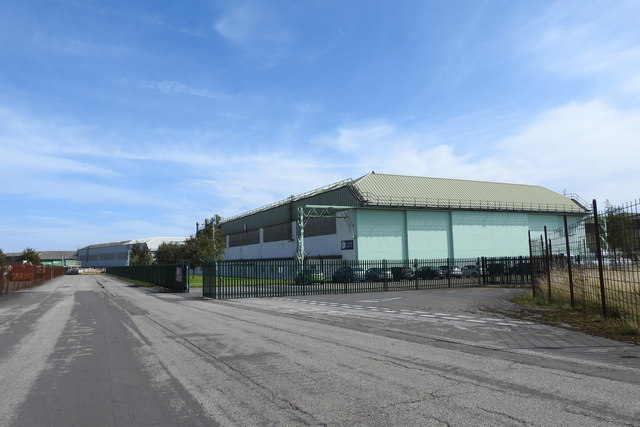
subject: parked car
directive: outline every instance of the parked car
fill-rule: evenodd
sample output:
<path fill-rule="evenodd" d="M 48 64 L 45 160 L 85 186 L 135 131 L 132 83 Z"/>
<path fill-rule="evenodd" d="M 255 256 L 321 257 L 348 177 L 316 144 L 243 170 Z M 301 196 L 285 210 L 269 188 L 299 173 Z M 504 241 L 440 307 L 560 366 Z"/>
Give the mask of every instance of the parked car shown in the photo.
<path fill-rule="evenodd" d="M 461 268 L 461 272 L 463 276 L 468 277 L 477 277 L 482 275 L 483 273 L 483 269 L 481 266 L 477 265 L 466 265 Z"/>
<path fill-rule="evenodd" d="M 335 271 L 332 277 L 332 282 L 344 282 L 365 281 L 365 271 L 363 268 L 357 267 L 344 266 Z"/>
<path fill-rule="evenodd" d="M 386 280 L 388 281 L 393 280 L 393 276 L 390 269 L 376 268 L 371 268 L 366 271 L 365 276 L 365 280 L 376 281 L 382 281 Z"/>
<path fill-rule="evenodd" d="M 439 266 L 437 272 L 438 270 L 439 277 L 443 278 L 450 277 L 460 277 L 462 276 L 462 272 L 459 266 L 452 266 L 442 265 L 444 266 Z"/>
<path fill-rule="evenodd" d="M 439 277 L 439 272 L 436 270 L 432 268 L 427 266 L 423 266 L 423 267 L 418 268 L 415 273 L 416 277 L 420 279 L 435 279 Z"/>
<path fill-rule="evenodd" d="M 416 276 L 412 268 L 406 267 L 392 267 L 391 270 L 393 278 L 393 280 L 414 280 Z"/>
<path fill-rule="evenodd" d="M 492 263 L 487 265 L 487 271 L 489 276 L 498 276 L 503 274 L 505 270 L 505 266 L 502 264 L 496 263 Z"/>
<path fill-rule="evenodd" d="M 323 272 L 319 270 L 311 269 L 307 269 L 297 274 L 295 280 L 295 284 L 301 284 L 323 283 L 325 279 Z"/>
<path fill-rule="evenodd" d="M 509 269 L 509 273 L 512 274 L 523 275 L 530 274 L 531 272 L 531 264 L 528 262 L 524 262 L 522 263 L 518 263 L 513 266 Z"/>

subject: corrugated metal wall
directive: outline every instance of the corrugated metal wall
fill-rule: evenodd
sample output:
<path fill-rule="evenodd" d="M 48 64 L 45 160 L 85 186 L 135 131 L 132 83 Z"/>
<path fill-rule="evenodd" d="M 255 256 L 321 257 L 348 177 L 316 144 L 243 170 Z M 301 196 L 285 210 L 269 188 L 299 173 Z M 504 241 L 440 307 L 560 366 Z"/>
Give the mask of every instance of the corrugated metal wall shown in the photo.
<path fill-rule="evenodd" d="M 346 206 L 358 206 L 358 201 L 349 187 L 345 186 L 340 188 L 288 203 L 232 220 L 227 222 L 223 221 L 221 225 L 223 232 L 227 235 L 231 235 L 237 233 L 280 225 L 296 221 L 298 207 L 302 205 L 323 205 Z"/>

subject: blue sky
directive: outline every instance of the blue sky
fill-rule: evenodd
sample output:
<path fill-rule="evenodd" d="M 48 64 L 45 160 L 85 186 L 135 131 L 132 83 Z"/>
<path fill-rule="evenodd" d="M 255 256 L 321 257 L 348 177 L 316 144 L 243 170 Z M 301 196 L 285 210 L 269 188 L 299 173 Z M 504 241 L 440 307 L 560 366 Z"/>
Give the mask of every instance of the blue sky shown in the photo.
<path fill-rule="evenodd" d="M 623 203 L 639 198 L 640 101 L 640 1 L 564 1 L 294 0 L 90 1 L 23 0 L 0 3 L 0 248 L 6 253 L 32 247 L 38 250 L 72 250 L 89 244 L 157 236 L 187 236 L 195 232 L 195 222 L 216 214 L 227 217 L 338 181 L 375 172 L 531 184 L 579 194 L 583 199 Z"/>

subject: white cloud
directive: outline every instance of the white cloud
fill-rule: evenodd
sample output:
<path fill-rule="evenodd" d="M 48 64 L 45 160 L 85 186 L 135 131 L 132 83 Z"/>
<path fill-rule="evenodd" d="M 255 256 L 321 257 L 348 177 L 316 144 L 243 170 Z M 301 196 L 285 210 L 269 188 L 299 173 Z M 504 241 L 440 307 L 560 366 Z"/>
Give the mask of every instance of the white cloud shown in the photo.
<path fill-rule="evenodd" d="M 106 165 L 83 160 L 86 155 L 89 159 L 99 151 L 86 142 L 83 136 L 83 130 L 79 127 L 60 125 L 54 122 L 47 122 L 4 108 L 0 108 L 0 149 L 2 153 L 3 163 L 0 169 L 0 181 L 12 184 L 2 186 L 0 192 L 11 194 L 27 194 L 32 193 L 52 195 L 52 189 L 58 186 L 58 177 L 67 180 L 72 177 L 111 178 L 118 174 Z"/>
<path fill-rule="evenodd" d="M 2 147 L 3 157 L 8 160 L 0 170 L 0 178 L 6 182 L 9 180 L 14 180 L 18 182 L 22 182 L 35 172 L 42 176 L 46 175 L 55 174 L 73 175 L 112 176 L 117 174 L 112 170 L 78 160 L 66 158 L 62 156 L 44 153 L 40 153 L 36 150 L 15 148 L 4 144 L 0 141 L 0 147 Z"/>
<path fill-rule="evenodd" d="M 551 188 L 558 190 L 561 186 L 580 193 L 585 198 L 610 199 L 619 203 L 635 199 L 640 185 L 640 175 L 637 171 L 638 158 L 640 154 L 640 110 L 622 110 L 600 101 L 584 103 L 573 103 L 545 112 L 536 118 L 519 133 L 500 141 L 496 146 L 497 151 L 495 155 L 510 163 L 510 168 L 528 181 L 544 183 Z"/>
<path fill-rule="evenodd" d="M 226 39 L 238 43 L 244 43 L 251 42 L 256 34 L 257 29 L 260 25 L 261 19 L 260 14 L 252 10 L 244 8 L 236 7 L 227 14 L 219 19 L 214 26 L 217 32 Z"/>
<path fill-rule="evenodd" d="M 638 197 L 637 190 L 640 186 L 640 174 L 636 171 L 640 152 L 640 109 L 618 109 L 600 100 L 583 103 L 572 103 L 544 112 L 533 118 L 519 130 L 483 146 L 470 145 L 463 151 L 441 140 L 435 131 L 400 130 L 390 123 L 375 122 L 340 128 L 333 136 L 318 138 L 318 144 L 342 154 L 343 162 L 338 161 L 341 166 L 349 165 L 358 175 L 374 170 L 380 173 L 389 173 L 541 185 L 558 192 L 568 189 L 586 199 L 610 200 L 615 203 L 622 203 Z"/>
<path fill-rule="evenodd" d="M 219 36 L 236 48 L 242 53 L 261 63 L 260 67 L 274 67 L 289 54 L 296 40 L 292 31 L 282 20 L 279 13 L 269 9 L 270 4 L 263 2 L 250 1 L 238 1 L 230 2 L 226 11 L 220 18 L 216 20 L 213 26 Z"/>
<path fill-rule="evenodd" d="M 271 13 L 263 7 L 263 3 L 255 2 L 234 2 L 229 9 L 226 14 L 217 20 L 214 26 L 219 35 L 232 42 L 245 45 L 248 44 L 269 42 L 270 43 L 287 43 L 291 41 L 291 35 L 273 13 Z"/>
<path fill-rule="evenodd" d="M 468 145 L 463 149 L 453 145 L 451 133 L 442 133 L 440 128 L 407 128 L 383 119 L 342 126 L 330 134 L 311 138 L 314 144 L 274 149 L 268 140 L 261 148 L 246 149 L 233 144 L 219 145 L 216 141 L 225 140 L 223 135 L 186 135 L 180 143 L 167 142 L 151 146 L 136 146 L 128 151 L 111 145 L 110 152 L 92 146 L 86 130 L 38 120 L 4 110 L 0 123 L 0 148 L 14 160 L 0 170 L 0 179 L 20 185 L 4 186 L 4 194 L 26 194 L 43 198 L 59 198 L 72 202 L 111 203 L 117 211 L 117 203 L 161 209 L 164 217 L 177 216 L 189 232 L 188 210 L 193 221 L 218 213 L 226 217 L 269 204 L 347 178 L 357 178 L 373 170 L 375 172 L 543 185 L 560 193 L 565 187 L 587 199 L 595 198 L 620 203 L 636 198 L 640 182 L 636 172 L 640 129 L 640 110 L 618 109 L 602 100 L 585 103 L 571 103 L 539 114 L 517 131 L 483 146 Z M 114 218 L 109 226 L 122 235 L 129 233 L 155 235 L 153 226 L 131 214 L 128 225 Z M 129 185 L 122 178 L 130 168 L 145 170 L 140 182 Z M 92 155 L 66 156 L 67 142 Z M 153 184 L 155 177 L 164 178 L 167 174 L 175 178 L 160 186 Z M 181 229 L 159 221 L 158 230 L 177 230 Z M 28 151 L 20 147 L 37 147 Z"/>
<path fill-rule="evenodd" d="M 86 40 L 81 39 L 67 38 L 53 34 L 49 32 L 39 32 L 34 35 L 33 42 L 39 49 L 48 54 L 99 57 L 111 56 L 116 57 L 127 55 L 131 53 L 131 48 L 126 46 L 107 44 L 101 44 Z"/>
<path fill-rule="evenodd" d="M 75 122 L 71 122 L 52 116 L 45 119 L 36 117 L 30 112 L 0 106 L 0 145 L 4 150 L 8 147 L 36 155 L 54 155 L 62 157 L 69 155 L 101 155 L 105 150 L 94 143 L 89 135 L 90 129 Z"/>
<path fill-rule="evenodd" d="M 316 143 L 330 150 L 335 150 L 343 155 L 330 155 L 340 166 L 356 172 L 354 178 L 374 170 L 379 173 L 385 173 L 456 178 L 481 179 L 496 178 L 501 175 L 495 167 L 488 168 L 489 160 L 476 157 L 474 152 L 456 152 L 455 148 L 439 137 L 436 130 L 427 131 L 403 130 L 385 120 L 340 127 L 334 135 L 317 138 Z"/>
<path fill-rule="evenodd" d="M 177 81 L 160 81 L 156 82 L 148 81 L 142 81 L 137 84 L 142 88 L 155 90 L 168 95 L 179 94 L 183 94 L 219 100 L 227 98 L 227 96 L 207 89 L 198 88 L 192 87 Z"/>
<path fill-rule="evenodd" d="M 218 213 L 224 216 L 230 216 L 282 200 L 291 195 L 297 195 L 334 182 L 346 178 L 332 168 L 329 160 L 314 156 L 287 151 L 270 152 L 268 148 L 264 150 L 245 155 L 228 155 L 231 153 L 220 153 L 225 159 L 225 164 L 216 169 L 215 178 L 204 178 L 196 184 L 204 189 L 208 188 L 222 202 Z"/>
<path fill-rule="evenodd" d="M 0 194 L 82 203 L 125 203 L 131 205 L 145 205 L 164 208 L 172 207 L 173 203 L 160 190 L 148 188 L 147 177 L 127 176 L 132 170 L 142 175 L 158 173 L 156 168 L 137 157 L 134 150 L 127 151 L 113 144 L 97 145 L 104 141 L 93 140 L 90 130 L 52 119 L 37 119 L 28 114 L 0 107 L 0 150 L 3 162 L 0 172 L 0 180 L 8 184 L 0 187 Z M 159 161 L 162 155 L 160 146 L 154 157 Z M 130 164 L 132 160 L 141 162 L 142 167 Z M 139 147 L 138 151 L 143 152 L 145 147 Z"/>
<path fill-rule="evenodd" d="M 386 143 L 391 136 L 397 136 L 397 129 L 390 123 L 383 121 L 374 122 L 359 124 L 352 127 L 343 127 L 337 130 L 337 136 L 326 137 L 319 140 L 318 142 L 334 149 L 340 152 L 351 154 L 361 154 L 363 146 L 377 145 L 381 142 Z"/>
<path fill-rule="evenodd" d="M 594 2 L 585 4 L 584 2 L 558 2 L 545 13 L 529 25 L 521 28 L 522 35 L 519 39 L 520 51 L 531 56 L 536 65 L 543 70 L 568 76 L 596 79 L 609 91 L 613 89 L 625 91 L 637 87 L 637 71 L 640 67 L 640 26 L 636 23 L 640 7 L 638 2 L 624 2 Z"/>
<path fill-rule="evenodd" d="M 584 28 L 575 28 L 573 29 L 552 29 L 543 36 L 543 40 L 537 45 L 541 65 L 546 68 L 570 74 L 592 74 L 603 73 L 628 74 L 640 64 L 640 47 L 636 40 L 593 40 L 589 30 Z"/>

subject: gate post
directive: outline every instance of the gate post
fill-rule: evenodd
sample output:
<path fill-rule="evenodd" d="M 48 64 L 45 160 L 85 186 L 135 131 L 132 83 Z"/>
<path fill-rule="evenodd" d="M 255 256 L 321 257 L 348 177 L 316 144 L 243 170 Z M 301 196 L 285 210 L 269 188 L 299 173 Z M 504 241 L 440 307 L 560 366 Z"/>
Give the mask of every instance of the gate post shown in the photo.
<path fill-rule="evenodd" d="M 598 269 L 600 286 L 603 317 L 607 318 L 607 306 L 603 272 L 603 268 L 602 249 L 601 249 L 599 221 L 597 209 L 597 204 L 594 198 L 592 204 L 593 206 L 594 220 L 596 251 L 596 255 L 598 263 Z"/>
<path fill-rule="evenodd" d="M 548 290 L 548 297 L 549 301 L 552 301 L 551 278 L 551 255 L 549 245 L 549 241 L 547 235 L 547 228 L 545 224 L 544 229 L 544 237 L 545 241 L 543 247 L 545 255 L 545 261 L 546 271 Z"/>
<path fill-rule="evenodd" d="M 387 259 L 383 260 L 383 268 L 382 272 L 383 278 L 383 288 L 385 292 L 388 291 L 388 280 L 386 275 L 387 267 Z"/>
<path fill-rule="evenodd" d="M 529 230 L 528 233 L 528 243 L 529 251 L 530 273 L 530 277 L 532 288 L 532 297 L 535 298 L 536 296 L 535 280 L 534 275 L 534 262 L 532 246 L 531 239 L 531 230 Z"/>
<path fill-rule="evenodd" d="M 216 298 L 216 294 L 215 289 L 214 282 L 216 274 L 215 271 L 215 265 L 214 261 L 210 258 L 204 258 L 202 261 L 202 270 L 203 292 L 203 297 Z"/>
<path fill-rule="evenodd" d="M 481 257 L 481 270 L 482 282 L 483 286 L 487 286 L 488 284 L 488 269 L 487 260 L 485 256 Z"/>
<path fill-rule="evenodd" d="M 574 284 L 573 280 L 572 265 L 570 245 L 568 231 L 567 216 L 564 214 L 563 218 L 565 238 L 565 242 L 567 258 L 567 264 L 569 279 L 570 295 L 571 305 L 572 309 L 575 309 Z"/>
<path fill-rule="evenodd" d="M 189 276 L 188 272 L 189 268 L 189 261 L 187 260 L 183 260 L 182 263 L 182 275 L 183 287 L 183 291 L 189 293 L 190 291 Z"/>

